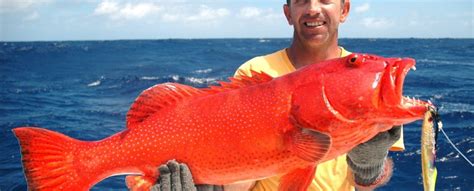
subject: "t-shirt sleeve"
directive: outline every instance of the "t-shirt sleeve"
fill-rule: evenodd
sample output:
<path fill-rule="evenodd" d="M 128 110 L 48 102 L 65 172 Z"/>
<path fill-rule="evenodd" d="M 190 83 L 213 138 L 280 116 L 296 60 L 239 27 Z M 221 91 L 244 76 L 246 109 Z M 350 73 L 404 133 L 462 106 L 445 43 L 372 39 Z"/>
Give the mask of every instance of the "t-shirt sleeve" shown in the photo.
<path fill-rule="evenodd" d="M 390 149 L 390 151 L 401 151 L 405 150 L 404 142 L 403 129 L 403 125 L 401 128 L 401 135 L 399 139 L 400 140 L 398 140 L 394 143 Z"/>

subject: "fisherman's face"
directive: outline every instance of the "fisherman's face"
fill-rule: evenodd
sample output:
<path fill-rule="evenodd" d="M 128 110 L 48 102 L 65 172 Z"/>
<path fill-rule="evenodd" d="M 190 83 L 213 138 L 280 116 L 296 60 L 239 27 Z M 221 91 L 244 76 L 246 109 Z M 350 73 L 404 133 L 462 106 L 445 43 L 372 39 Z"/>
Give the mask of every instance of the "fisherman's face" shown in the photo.
<path fill-rule="evenodd" d="M 317 46 L 325 43 L 329 43 L 333 40 L 337 40 L 338 27 L 340 23 L 344 22 L 348 14 L 350 5 L 348 0 L 342 5 L 341 0 L 291 0 L 290 5 L 284 5 L 284 12 L 289 24 L 294 26 L 294 40 L 300 41 L 301 43 L 312 46 Z"/>

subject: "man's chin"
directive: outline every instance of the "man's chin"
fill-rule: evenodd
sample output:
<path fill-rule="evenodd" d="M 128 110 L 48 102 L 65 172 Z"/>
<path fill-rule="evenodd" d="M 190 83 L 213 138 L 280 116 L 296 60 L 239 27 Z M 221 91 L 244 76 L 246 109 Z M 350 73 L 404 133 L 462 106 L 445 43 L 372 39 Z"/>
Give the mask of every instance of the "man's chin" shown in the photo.
<path fill-rule="evenodd" d="M 300 35 L 301 40 L 303 44 L 305 44 L 310 47 L 320 47 L 321 45 L 330 44 L 332 40 L 331 39 L 335 38 L 337 43 L 337 36 L 334 37 L 327 33 L 322 33 L 324 34 L 304 34 Z"/>
<path fill-rule="evenodd" d="M 303 44 L 304 44 L 308 47 L 319 47 L 323 45 L 328 43 L 328 38 L 325 37 L 327 36 L 318 35 L 316 36 L 311 36 L 304 39 Z"/>

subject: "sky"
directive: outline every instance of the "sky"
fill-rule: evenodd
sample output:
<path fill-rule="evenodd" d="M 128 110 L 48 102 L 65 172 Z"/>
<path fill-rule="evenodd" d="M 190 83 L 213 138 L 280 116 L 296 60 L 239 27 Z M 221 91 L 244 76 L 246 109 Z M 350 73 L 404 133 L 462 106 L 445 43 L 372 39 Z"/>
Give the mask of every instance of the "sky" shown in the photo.
<path fill-rule="evenodd" d="M 284 17 L 282 7 L 286 0 L 0 0 L 0 41 L 38 41 L 61 40 L 106 40 L 129 39 L 208 38 L 288 38 L 292 37 L 293 30 Z M 350 14 L 348 20 L 340 26 L 340 37 L 347 38 L 474 38 L 474 6 L 473 0 L 352 0 Z"/>

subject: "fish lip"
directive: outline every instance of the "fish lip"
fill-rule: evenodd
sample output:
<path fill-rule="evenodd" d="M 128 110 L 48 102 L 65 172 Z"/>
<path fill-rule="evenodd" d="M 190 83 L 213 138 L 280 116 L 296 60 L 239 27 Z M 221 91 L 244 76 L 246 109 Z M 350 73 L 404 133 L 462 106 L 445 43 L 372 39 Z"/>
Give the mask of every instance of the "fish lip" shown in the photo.
<path fill-rule="evenodd" d="M 395 74 L 396 80 L 395 85 L 395 89 L 399 99 L 398 101 L 399 103 L 402 101 L 403 93 L 403 87 L 405 79 L 407 75 L 411 68 L 415 66 L 416 63 L 414 59 L 409 58 L 405 58 L 395 63 L 399 63 L 397 70 Z"/>
<path fill-rule="evenodd" d="M 397 107 L 402 109 L 408 112 L 412 116 L 423 116 L 429 106 L 434 106 L 430 103 L 414 98 L 403 96 L 403 88 L 407 74 L 413 69 L 414 70 L 416 63 L 415 59 L 409 58 L 397 58 L 388 60 L 384 75 L 387 75 L 384 84 L 390 87 L 386 88 L 392 91 L 385 91 L 383 96 L 381 97 L 385 98 L 384 101 L 387 105 Z"/>

